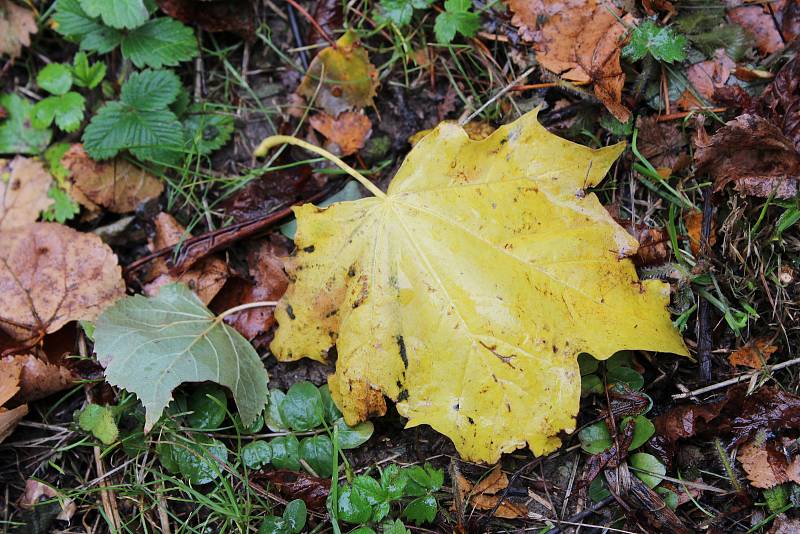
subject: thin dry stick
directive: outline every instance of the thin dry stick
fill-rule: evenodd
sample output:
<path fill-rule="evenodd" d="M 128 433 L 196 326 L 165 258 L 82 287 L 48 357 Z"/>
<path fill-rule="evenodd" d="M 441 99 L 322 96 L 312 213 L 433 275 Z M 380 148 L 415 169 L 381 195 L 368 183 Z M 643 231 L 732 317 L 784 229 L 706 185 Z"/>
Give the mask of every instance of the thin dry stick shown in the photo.
<path fill-rule="evenodd" d="M 695 390 L 679 394 L 672 395 L 672 399 L 680 399 L 692 397 L 720 389 L 745 381 L 750 380 L 754 377 L 758 376 L 763 371 L 756 371 L 754 372 L 743 375 L 715 384 Z M 768 371 L 776 371 L 800 363 L 800 358 L 796 358 L 770 367 Z"/>
<path fill-rule="evenodd" d="M 535 66 L 529 68 L 509 84 L 498 92 L 475 111 L 464 119 L 459 120 L 459 125 L 464 125 L 470 121 L 498 99 L 517 86 L 531 74 L 535 71 L 536 67 Z"/>

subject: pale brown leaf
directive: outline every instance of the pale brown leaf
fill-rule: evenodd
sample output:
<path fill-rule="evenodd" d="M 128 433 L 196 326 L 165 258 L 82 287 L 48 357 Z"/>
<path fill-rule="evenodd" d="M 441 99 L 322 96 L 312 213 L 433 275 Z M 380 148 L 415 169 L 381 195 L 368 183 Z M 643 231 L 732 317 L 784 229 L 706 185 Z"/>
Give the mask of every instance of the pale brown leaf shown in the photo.
<path fill-rule="evenodd" d="M 326 113 L 320 113 L 311 117 L 309 121 L 312 127 L 328 139 L 328 149 L 341 156 L 352 155 L 362 148 L 372 132 L 372 124 L 368 116 L 355 112 L 345 112 L 334 118 Z"/>
<path fill-rule="evenodd" d="M 0 159 L 0 230 L 9 230 L 22 227 L 35 222 L 38 218 L 41 212 L 52 204 L 53 200 L 47 196 L 53 179 L 38 159 L 17 156 L 12 160 Z"/>
<path fill-rule="evenodd" d="M 18 58 L 21 54 L 22 48 L 30 45 L 30 35 L 37 33 L 37 26 L 34 13 L 30 10 L 16 4 L 9 0 L 0 0 L 0 56 L 6 55 L 12 59 Z"/>
<path fill-rule="evenodd" d="M 72 386 L 77 377 L 67 368 L 49 363 L 30 354 L 8 356 L 0 360 L 0 369 L 5 369 L 11 367 L 16 367 L 20 369 L 19 382 L 19 391 L 17 395 L 17 400 L 27 402 L 41 399 Z"/>

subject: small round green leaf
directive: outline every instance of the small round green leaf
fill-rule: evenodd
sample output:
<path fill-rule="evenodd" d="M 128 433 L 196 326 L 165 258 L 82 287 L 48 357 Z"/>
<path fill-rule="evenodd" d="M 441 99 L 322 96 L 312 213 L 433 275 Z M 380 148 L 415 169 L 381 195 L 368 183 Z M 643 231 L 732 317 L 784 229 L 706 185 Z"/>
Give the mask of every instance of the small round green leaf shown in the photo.
<path fill-rule="evenodd" d="M 632 441 L 629 450 L 634 450 L 645 444 L 655 433 L 655 429 L 653 423 L 645 417 L 640 415 L 634 418 L 630 417 L 625 417 L 622 421 L 622 426 L 624 426 L 628 420 L 633 420 L 635 425 Z"/>
<path fill-rule="evenodd" d="M 289 430 L 288 425 L 284 422 L 280 412 L 279 407 L 286 395 L 283 391 L 275 389 L 270 391 L 269 396 L 269 402 L 264 416 L 267 427 L 274 432 L 280 432 Z"/>
<path fill-rule="evenodd" d="M 644 384 L 644 379 L 642 375 L 628 367 L 621 366 L 608 369 L 607 380 L 609 384 L 621 383 L 625 383 L 633 390 L 640 390 Z"/>
<path fill-rule="evenodd" d="M 403 511 L 403 516 L 417 525 L 431 522 L 435 519 L 438 506 L 434 495 L 426 495 L 416 498 L 407 504 Z"/>
<path fill-rule="evenodd" d="M 173 454 L 177 462 L 180 472 L 189 479 L 192 484 L 199 485 L 209 483 L 218 477 L 222 468 L 218 462 L 226 462 L 228 457 L 228 450 L 223 443 L 215 439 L 198 437 L 196 442 L 191 444 L 181 443 L 174 447 Z"/>
<path fill-rule="evenodd" d="M 221 425 L 225 418 L 227 405 L 227 399 L 225 393 L 222 388 L 213 384 L 203 384 L 196 388 L 191 394 L 188 399 L 188 409 L 191 413 L 187 417 L 187 423 L 193 429 L 206 431 L 218 429 Z"/>
<path fill-rule="evenodd" d="M 578 436 L 583 450 L 591 454 L 598 454 L 608 449 L 612 444 L 612 440 L 607 425 L 603 420 L 584 428 L 579 432 Z"/>
<path fill-rule="evenodd" d="M 679 498 L 677 494 L 671 490 L 664 487 L 659 487 L 654 490 L 661 496 L 661 497 L 664 502 L 670 509 L 675 510 L 679 503 Z"/>
<path fill-rule="evenodd" d="M 652 455 L 647 453 L 637 453 L 630 456 L 629 463 L 633 469 L 636 476 L 650 488 L 654 488 L 663 480 L 662 476 L 666 474 L 666 467 L 656 458 Z"/>
<path fill-rule="evenodd" d="M 622 366 L 627 367 L 631 367 L 633 364 L 633 355 L 631 351 L 617 351 L 612 357 L 605 361 L 605 365 L 608 370 L 618 367 Z"/>
<path fill-rule="evenodd" d="M 319 390 L 322 400 L 324 412 L 324 419 L 328 424 L 332 424 L 341 418 L 342 414 L 332 399 L 328 385 L 324 384 Z"/>
<path fill-rule="evenodd" d="M 279 469 L 287 469 L 295 471 L 299 471 L 301 467 L 299 460 L 299 442 L 294 435 L 275 437 L 270 441 L 270 445 L 272 453 L 272 464 Z"/>
<path fill-rule="evenodd" d="M 300 458 L 304 460 L 318 476 L 326 478 L 331 476 L 333 467 L 333 446 L 327 435 L 319 435 L 305 438 L 301 441 L 299 452 Z"/>
<path fill-rule="evenodd" d="M 162 466 L 168 471 L 172 473 L 177 473 L 180 469 L 175 454 L 175 444 L 164 441 L 159 441 L 156 445 L 156 453 Z"/>
<path fill-rule="evenodd" d="M 343 418 L 338 418 L 333 425 L 336 430 L 335 434 L 338 440 L 338 444 L 341 449 L 351 449 L 356 448 L 363 444 L 369 440 L 374 431 L 374 425 L 369 421 L 361 423 L 353 427 L 349 427 L 345 422 Z"/>
<path fill-rule="evenodd" d="M 81 429 L 92 434 L 105 445 L 110 445 L 116 441 L 119 433 L 112 411 L 106 406 L 94 404 L 88 404 L 80 414 L 78 422 Z"/>
<path fill-rule="evenodd" d="M 259 528 L 258 534 L 292 534 L 292 530 L 284 518 L 275 516 L 266 516 Z"/>
<path fill-rule="evenodd" d="M 306 431 L 314 429 L 322 424 L 324 410 L 321 396 L 317 387 L 310 382 L 304 381 L 292 385 L 279 407 L 282 419 L 292 429 L 298 431 Z"/>
<path fill-rule="evenodd" d="M 585 353 L 581 353 L 578 357 L 578 362 L 581 376 L 589 375 L 596 372 L 599 366 L 599 361 L 593 357 L 589 354 Z"/>
<path fill-rule="evenodd" d="M 272 448 L 270 444 L 262 440 L 256 440 L 242 447 L 240 451 L 240 455 L 243 463 L 250 469 L 260 469 L 268 464 L 272 458 Z"/>
<path fill-rule="evenodd" d="M 604 389 L 603 383 L 599 376 L 595 374 L 589 374 L 581 377 L 581 396 L 584 397 L 594 393 L 598 394 L 603 393 Z"/>
<path fill-rule="evenodd" d="M 592 501 L 596 503 L 601 501 L 611 495 L 604 482 L 601 477 L 597 477 L 592 481 L 587 490 L 587 494 Z"/>
<path fill-rule="evenodd" d="M 54 95 L 63 95 L 71 88 L 73 80 L 71 69 L 65 65 L 57 63 L 51 63 L 44 67 L 37 75 L 37 85 L 43 89 Z"/>
<path fill-rule="evenodd" d="M 300 533 L 303 529 L 306 523 L 307 515 L 307 510 L 305 502 L 299 498 L 291 501 L 287 504 L 283 514 L 283 519 L 286 521 L 292 532 L 296 533 Z"/>

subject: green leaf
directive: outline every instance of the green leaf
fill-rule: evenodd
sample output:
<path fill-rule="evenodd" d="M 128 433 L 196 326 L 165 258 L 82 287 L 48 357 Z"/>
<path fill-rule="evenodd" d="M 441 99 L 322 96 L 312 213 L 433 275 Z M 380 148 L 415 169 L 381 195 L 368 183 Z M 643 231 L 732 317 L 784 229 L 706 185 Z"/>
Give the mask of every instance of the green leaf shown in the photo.
<path fill-rule="evenodd" d="M 292 532 L 296 533 L 300 533 L 305 526 L 307 517 L 307 510 L 305 502 L 301 499 L 294 499 L 287 504 L 283 514 L 283 519 L 286 521 Z"/>
<path fill-rule="evenodd" d="M 296 431 L 309 431 L 321 425 L 323 420 L 323 408 L 322 399 L 319 391 L 315 385 L 307 381 L 292 384 L 279 408 L 282 419 L 291 428 Z"/>
<path fill-rule="evenodd" d="M 644 383 L 644 379 L 641 374 L 630 368 L 621 366 L 609 369 L 607 373 L 607 381 L 609 384 L 622 383 L 627 384 L 632 390 L 637 391 L 643 387 Z"/>
<path fill-rule="evenodd" d="M 287 522 L 284 518 L 275 516 L 266 516 L 259 528 L 258 534 L 291 534 L 292 532 Z"/>
<path fill-rule="evenodd" d="M 381 24 L 387 24 L 391 23 L 401 27 L 406 25 L 410 22 L 415 9 L 427 9 L 433 4 L 433 0 L 381 0 L 378 8 L 375 12 L 376 20 Z"/>
<path fill-rule="evenodd" d="M 270 463 L 272 456 L 272 448 L 270 444 L 262 440 L 255 440 L 241 448 L 240 454 L 243 464 L 250 469 L 260 469 Z"/>
<path fill-rule="evenodd" d="M 367 526 L 362 525 L 351 531 L 347 534 L 376 534 L 375 530 Z"/>
<path fill-rule="evenodd" d="M 5 120 L 0 121 L 0 154 L 36 154 L 44 150 L 49 143 L 52 136 L 52 131 L 48 129 L 41 129 L 33 127 L 31 123 L 32 106 L 29 101 L 14 94 L 2 94 L 0 98 L 0 106 L 6 110 L 7 116 Z"/>
<path fill-rule="evenodd" d="M 318 388 L 319 390 L 323 405 L 324 419 L 326 423 L 333 424 L 342 418 L 342 414 L 336 406 L 331 396 L 328 384 L 324 384 Z"/>
<path fill-rule="evenodd" d="M 338 518 L 346 522 L 357 524 L 365 523 L 370 520 L 372 513 L 372 507 L 364 494 L 352 485 L 350 485 L 343 488 L 338 497 Z M 356 477 L 354 481 L 363 477 Z"/>
<path fill-rule="evenodd" d="M 78 130 L 84 117 L 85 103 L 84 97 L 78 93 L 74 92 L 69 92 L 64 95 L 59 97 L 48 97 L 57 99 L 56 105 L 55 120 L 56 125 L 62 130 L 69 133 Z"/>
<path fill-rule="evenodd" d="M 382 524 L 382 534 L 411 534 L 410 530 L 407 529 L 400 519 L 394 520 L 388 520 Z"/>
<path fill-rule="evenodd" d="M 73 62 L 72 73 L 75 85 L 83 88 L 94 89 L 105 77 L 107 69 L 105 63 L 100 61 L 90 65 L 88 59 L 86 52 L 78 52 L 75 56 Z"/>
<path fill-rule="evenodd" d="M 446 0 L 444 4 L 445 12 L 439 14 L 435 20 L 434 29 L 435 36 L 440 43 L 448 44 L 453 41 L 457 32 L 465 37 L 471 37 L 475 35 L 480 26 L 480 18 L 478 14 L 468 10 L 473 6 L 471 0 Z"/>
<path fill-rule="evenodd" d="M 79 213 L 80 209 L 79 205 L 69 196 L 69 194 L 58 186 L 53 184 L 48 191 L 48 197 L 54 201 L 46 210 L 42 212 L 42 219 L 46 221 L 54 221 L 63 224 Z"/>
<path fill-rule="evenodd" d="M 293 434 L 286 436 L 280 436 L 271 440 L 270 444 L 272 451 L 272 464 L 279 469 L 288 469 L 294 471 L 299 471 L 302 467 L 299 461 L 299 442 Z"/>
<path fill-rule="evenodd" d="M 380 483 L 387 496 L 387 501 L 394 501 L 402 498 L 405 494 L 405 489 L 409 479 L 405 470 L 401 470 L 396 464 L 392 464 L 381 471 Z"/>
<path fill-rule="evenodd" d="M 587 494 L 592 501 L 596 503 L 600 502 L 611 495 L 610 491 L 607 488 L 602 478 L 603 477 L 596 477 L 592 482 L 587 490 Z"/>
<path fill-rule="evenodd" d="M 650 488 L 654 488 L 663 480 L 662 476 L 666 474 L 666 467 L 654 456 L 647 453 L 637 453 L 629 456 L 629 464 L 633 469 L 636 476 Z"/>
<path fill-rule="evenodd" d="M 233 423 L 238 432 L 245 434 L 254 434 L 259 432 L 263 429 L 264 425 L 264 420 L 262 415 L 260 414 L 252 424 L 246 426 L 241 422 L 241 418 L 238 413 L 233 415 Z"/>
<path fill-rule="evenodd" d="M 649 54 L 656 60 L 668 63 L 679 62 L 685 59 L 685 49 L 687 45 L 686 37 L 677 33 L 669 27 L 660 27 L 650 20 L 646 20 L 632 31 L 630 43 L 623 48 L 623 55 L 633 61 L 637 61 Z"/>
<path fill-rule="evenodd" d="M 162 466 L 170 472 L 175 473 L 179 472 L 180 468 L 177 462 L 177 459 L 174 453 L 176 446 L 172 443 L 164 441 L 159 441 L 156 445 L 156 453 Z"/>
<path fill-rule="evenodd" d="M 633 420 L 635 425 L 632 441 L 629 450 L 634 450 L 643 445 L 655 434 L 655 428 L 652 422 L 644 416 L 640 415 L 634 418 L 632 417 L 625 417 L 622 421 L 622 426 L 624 426 L 627 421 Z"/>
<path fill-rule="evenodd" d="M 176 66 L 181 62 L 194 58 L 198 52 L 197 42 L 192 29 L 171 18 L 155 18 L 132 31 L 122 39 L 121 49 L 124 56 L 132 61 L 138 68 L 149 67 L 160 68 L 164 66 Z"/>
<path fill-rule="evenodd" d="M 143 0 L 80 0 L 80 4 L 82 8 L 89 16 L 102 18 L 103 23 L 114 28 L 121 29 L 132 29 L 141 25 L 149 18 L 149 14 L 144 4 Z"/>
<path fill-rule="evenodd" d="M 324 435 L 306 437 L 300 442 L 299 455 L 319 477 L 327 478 L 331 476 L 333 471 L 333 446 L 328 436 Z"/>
<path fill-rule="evenodd" d="M 785 506 L 789 504 L 789 493 L 786 484 L 781 484 L 771 488 L 765 489 L 763 493 L 768 508 L 771 513 L 777 513 L 782 510 Z"/>
<path fill-rule="evenodd" d="M 238 332 L 217 319 L 187 287 L 179 284 L 171 284 L 163 286 L 156 297 L 148 298 L 138 295 L 121 299 L 103 312 L 97 320 L 95 334 L 95 351 L 105 368 L 107 382 L 136 394 L 146 409 L 145 431 L 151 429 L 170 401 L 172 390 L 184 382 L 213 381 L 231 389 L 244 425 L 252 423 L 263 409 L 268 399 L 267 373 L 256 351 Z"/>
<path fill-rule="evenodd" d="M 374 426 L 372 422 L 368 421 L 359 424 L 353 427 L 348 426 L 342 417 L 335 421 L 334 426 L 337 430 L 336 437 L 337 435 L 339 448 L 344 450 L 356 448 L 368 441 L 374 431 Z"/>
<path fill-rule="evenodd" d="M 406 485 L 405 494 L 411 496 L 420 496 L 426 493 L 438 491 L 444 483 L 444 475 L 443 470 L 435 468 L 428 463 L 423 466 L 416 465 L 404 469 L 409 479 Z"/>
<path fill-rule="evenodd" d="M 581 353 L 578 357 L 578 363 L 580 371 L 581 376 L 589 375 L 596 372 L 599 366 L 599 361 L 590 355 L 585 353 Z"/>
<path fill-rule="evenodd" d="M 124 104 L 141 111 L 154 111 L 166 109 L 176 98 L 182 87 L 180 80 L 174 72 L 169 70 L 153 70 L 147 69 L 140 72 L 134 72 L 122 86 L 120 99 Z"/>
<path fill-rule="evenodd" d="M 121 44 L 124 35 L 117 30 L 103 25 L 98 21 L 88 15 L 82 8 L 78 0 L 57 0 L 53 19 L 56 24 L 56 31 L 68 38 L 80 43 L 81 49 L 95 51 L 99 53 L 107 53 Z"/>
<path fill-rule="evenodd" d="M 203 384 L 193 391 L 188 398 L 188 409 L 191 413 L 187 416 L 187 422 L 190 427 L 196 430 L 210 431 L 218 429 L 221 425 L 225 418 L 226 414 L 227 399 L 224 391 L 218 386 L 211 384 Z"/>
<path fill-rule="evenodd" d="M 65 181 L 69 176 L 70 172 L 61 162 L 61 160 L 64 155 L 70 148 L 72 144 L 63 142 L 61 143 L 56 143 L 47 148 L 44 154 L 44 158 L 48 165 L 50 173 L 54 176 L 59 184 L 65 187 L 67 185 Z"/>
<path fill-rule="evenodd" d="M 280 432 L 289 430 L 289 426 L 284 422 L 279 409 L 280 404 L 282 403 L 286 395 L 283 391 L 275 389 L 276 390 L 270 390 L 269 403 L 265 415 L 265 423 L 270 430 L 274 432 Z"/>
<path fill-rule="evenodd" d="M 173 113 L 165 110 L 149 111 L 137 110 L 121 102 L 110 102 L 100 109 L 86 128 L 82 138 L 85 149 L 91 158 L 98 160 L 113 158 L 122 150 L 129 150 L 140 159 L 163 163 L 175 162 L 179 159 L 185 142 L 183 128 Z"/>
<path fill-rule="evenodd" d="M 80 413 L 78 422 L 81 429 L 87 432 L 90 432 L 105 445 L 111 445 L 117 440 L 119 433 L 112 411 L 108 407 L 95 404 L 89 404 Z"/>
<path fill-rule="evenodd" d="M 232 135 L 234 128 L 233 118 L 228 115 L 208 113 L 190 110 L 189 116 L 182 122 L 186 132 L 188 149 L 199 155 L 207 155 L 225 145 Z"/>
<path fill-rule="evenodd" d="M 585 451 L 591 454 L 598 454 L 608 449 L 612 444 L 612 440 L 605 421 L 600 421 L 584 428 L 579 432 L 578 437 L 581 444 L 581 448 Z"/>
<path fill-rule="evenodd" d="M 589 395 L 593 393 L 603 393 L 604 389 L 603 383 L 599 376 L 595 374 L 589 374 L 591 375 L 581 376 L 581 396 L 584 397 Z"/>
<path fill-rule="evenodd" d="M 675 510 L 679 503 L 679 499 L 678 494 L 664 487 L 659 487 L 654 490 L 661 496 L 661 497 L 664 502 L 670 509 Z"/>
<path fill-rule="evenodd" d="M 416 498 L 407 504 L 403 511 L 403 517 L 413 522 L 418 526 L 424 523 L 430 523 L 435 519 L 438 508 L 437 501 L 433 495 L 427 495 Z"/>
<path fill-rule="evenodd" d="M 200 435 L 196 435 L 197 441 L 192 443 L 174 446 L 172 453 L 182 475 L 188 478 L 191 483 L 197 485 L 206 484 L 218 478 L 222 469 L 218 462 L 226 463 L 228 456 L 228 451 L 225 445 L 220 441 Z"/>
<path fill-rule="evenodd" d="M 38 86 L 54 95 L 63 95 L 72 87 L 73 79 L 71 70 L 68 66 L 58 63 L 50 63 L 37 73 L 36 83 Z"/>

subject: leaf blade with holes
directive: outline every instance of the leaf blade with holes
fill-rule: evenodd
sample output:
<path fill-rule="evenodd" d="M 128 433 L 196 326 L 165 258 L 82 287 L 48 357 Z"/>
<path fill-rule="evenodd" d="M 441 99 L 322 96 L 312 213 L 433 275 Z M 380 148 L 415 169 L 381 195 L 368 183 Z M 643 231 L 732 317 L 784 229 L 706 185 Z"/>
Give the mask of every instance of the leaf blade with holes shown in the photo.
<path fill-rule="evenodd" d="M 220 321 L 215 321 L 215 317 L 187 287 L 177 284 L 170 284 L 162 288 L 158 296 L 149 299 L 139 295 L 123 299 L 107 310 L 98 318 L 95 331 L 95 350 L 101 363 L 105 368 L 106 379 L 112 384 L 135 393 L 140 399 L 146 410 L 145 430 L 150 430 L 172 398 L 171 391 L 183 382 L 212 381 L 231 389 L 244 425 L 251 424 L 263 409 L 268 399 L 267 373 L 255 350 L 240 334 Z"/>

